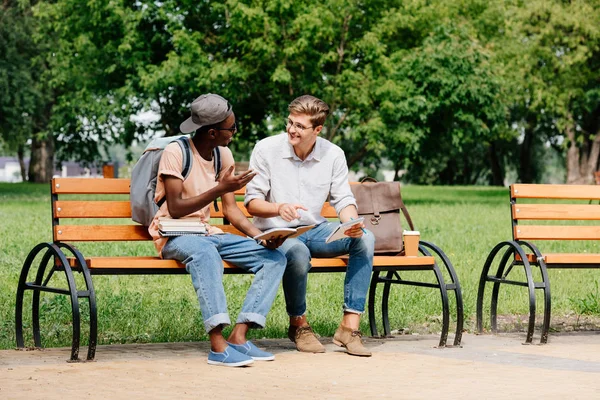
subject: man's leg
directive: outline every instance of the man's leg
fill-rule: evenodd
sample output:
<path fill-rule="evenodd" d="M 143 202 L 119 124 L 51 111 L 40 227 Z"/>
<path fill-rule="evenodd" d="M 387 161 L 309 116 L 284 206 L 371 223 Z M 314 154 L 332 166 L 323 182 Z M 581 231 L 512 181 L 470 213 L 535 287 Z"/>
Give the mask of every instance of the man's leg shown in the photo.
<path fill-rule="evenodd" d="M 321 353 L 325 351 L 324 347 L 318 340 L 306 318 L 306 300 L 307 278 L 308 272 L 311 267 L 310 261 L 311 257 L 309 250 L 303 241 L 301 235 L 300 239 L 296 238 L 287 239 L 278 249 L 281 252 L 286 255 L 287 265 L 283 278 L 283 286 L 286 303 L 286 309 L 290 319 L 290 323 L 288 331 L 288 337 L 295 343 L 298 350 L 304 352 Z"/>
<path fill-rule="evenodd" d="M 238 267 L 255 274 L 254 278 L 247 294 L 235 326 L 228 339 L 229 344 L 239 351 L 250 356 L 256 360 L 273 360 L 274 356 L 257 348 L 251 342 L 246 340 L 247 331 L 251 328 L 263 328 L 265 324 L 267 315 L 275 298 L 285 267 L 285 258 L 279 251 L 266 249 L 252 240 L 235 235 L 218 235 L 220 243 L 218 249 L 223 260 L 230 262 Z"/>
<path fill-rule="evenodd" d="M 359 331 L 360 315 L 364 313 L 367 293 L 369 288 L 372 270 L 374 251 L 374 235 L 369 231 L 360 238 L 346 238 L 326 244 L 325 240 L 333 230 L 337 227 L 338 223 L 325 223 L 307 233 L 309 240 L 307 241 L 311 254 L 316 257 L 332 257 L 344 254 L 349 254 L 349 259 L 344 286 L 344 303 L 343 308 L 344 314 L 340 325 L 334 337 L 334 343 L 345 346 L 350 354 L 368 356 L 372 355 L 362 345 Z"/>
<path fill-rule="evenodd" d="M 240 366 L 247 365 L 253 362 L 252 357 L 242 354 L 231 348 L 222 336 L 222 327 L 231 323 L 228 315 L 226 299 L 222 282 L 223 272 L 223 265 L 217 249 L 218 242 L 213 237 L 191 236 L 178 236 L 170 239 L 163 249 L 162 254 L 165 259 L 174 259 L 184 263 L 191 276 L 194 288 L 198 297 L 206 331 L 208 332 L 211 345 L 208 361 L 209 364 L 232 366 Z"/>

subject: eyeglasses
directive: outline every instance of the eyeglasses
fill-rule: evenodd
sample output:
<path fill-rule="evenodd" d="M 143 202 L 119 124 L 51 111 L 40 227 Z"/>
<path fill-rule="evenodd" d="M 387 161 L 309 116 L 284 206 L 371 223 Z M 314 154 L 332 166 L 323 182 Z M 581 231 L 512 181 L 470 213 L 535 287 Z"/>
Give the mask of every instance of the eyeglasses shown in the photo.
<path fill-rule="evenodd" d="M 292 120 L 288 119 L 286 121 L 286 129 L 288 129 L 288 130 L 292 127 L 294 127 L 294 130 L 297 132 L 302 132 L 307 129 L 314 128 L 314 126 L 309 127 L 305 127 L 299 123 L 294 123 Z"/>
<path fill-rule="evenodd" d="M 213 128 L 216 130 L 223 130 L 232 131 L 234 133 L 238 132 L 237 131 L 237 123 L 233 123 L 235 124 L 230 128 Z"/>

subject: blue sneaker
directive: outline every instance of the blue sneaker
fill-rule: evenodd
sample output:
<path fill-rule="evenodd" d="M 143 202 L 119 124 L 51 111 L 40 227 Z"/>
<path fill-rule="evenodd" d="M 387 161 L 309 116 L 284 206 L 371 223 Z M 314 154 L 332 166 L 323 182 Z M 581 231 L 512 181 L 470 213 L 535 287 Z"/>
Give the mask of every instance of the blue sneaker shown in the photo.
<path fill-rule="evenodd" d="M 231 367 L 238 367 L 248 365 L 253 363 L 254 361 L 252 358 L 235 350 L 232 346 L 228 346 L 224 352 L 218 352 L 210 351 L 208 357 L 208 364 L 215 365 Z"/>
<path fill-rule="evenodd" d="M 233 344 L 228 342 L 229 346 L 234 348 L 238 352 L 251 357 L 254 360 L 267 361 L 271 361 L 275 359 L 275 356 L 271 353 L 261 350 L 254 345 L 251 341 L 248 341 L 244 344 Z"/>

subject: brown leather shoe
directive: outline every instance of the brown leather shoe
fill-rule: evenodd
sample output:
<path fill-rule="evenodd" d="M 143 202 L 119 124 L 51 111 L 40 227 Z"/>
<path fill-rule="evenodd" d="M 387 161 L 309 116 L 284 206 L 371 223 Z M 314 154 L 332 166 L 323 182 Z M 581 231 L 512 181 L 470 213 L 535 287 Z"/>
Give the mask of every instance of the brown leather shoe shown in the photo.
<path fill-rule="evenodd" d="M 310 326 L 302 327 L 289 326 L 288 332 L 288 336 L 292 342 L 294 342 L 298 351 L 304 352 L 317 353 L 325 353 L 325 347 L 320 343 L 315 334 Z"/>
<path fill-rule="evenodd" d="M 349 354 L 357 356 L 369 357 L 373 354 L 365 348 L 362 342 L 361 336 L 362 336 L 360 331 L 340 326 L 336 331 L 333 338 L 333 343 L 341 347 L 345 347 L 348 353 Z"/>

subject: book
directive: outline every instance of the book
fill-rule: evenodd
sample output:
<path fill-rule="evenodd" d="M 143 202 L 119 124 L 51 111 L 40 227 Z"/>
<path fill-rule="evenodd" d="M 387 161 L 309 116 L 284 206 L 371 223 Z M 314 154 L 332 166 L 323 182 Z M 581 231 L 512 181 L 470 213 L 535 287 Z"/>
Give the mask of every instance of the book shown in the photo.
<path fill-rule="evenodd" d="M 326 243 L 328 243 L 348 237 L 344 232 L 348 230 L 353 226 L 364 221 L 364 217 L 359 217 L 361 218 L 354 219 L 341 224 L 326 238 Z"/>
<path fill-rule="evenodd" d="M 176 219 L 161 217 L 158 223 L 159 234 L 162 236 L 179 236 L 188 234 L 205 235 L 207 232 L 206 225 L 197 218 L 188 218 Z"/>
<path fill-rule="evenodd" d="M 206 231 L 202 232 L 186 231 L 167 231 L 159 230 L 159 235 L 163 237 L 182 236 L 191 235 L 200 236 L 204 236 L 206 235 Z"/>
<path fill-rule="evenodd" d="M 201 222 L 199 218 L 195 217 L 196 218 L 183 218 L 175 219 L 167 217 L 159 217 L 159 224 L 162 224 L 164 226 L 204 226 L 204 223 Z"/>
<path fill-rule="evenodd" d="M 300 226 L 293 228 L 289 227 L 275 228 L 270 229 L 265 231 L 261 234 L 254 236 L 253 239 L 258 240 L 270 240 L 278 238 L 291 238 L 299 236 L 304 233 L 316 226 L 315 224 L 309 225 Z"/>

